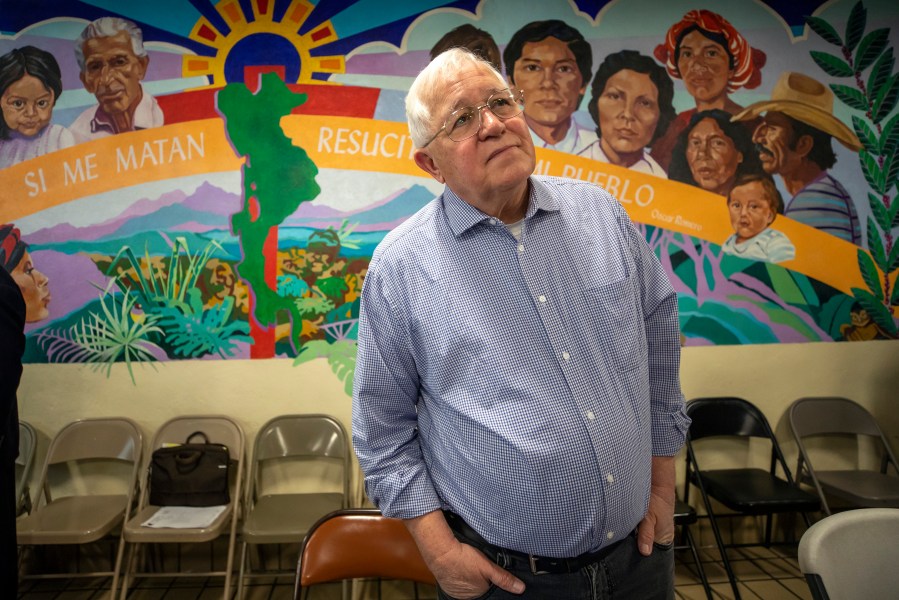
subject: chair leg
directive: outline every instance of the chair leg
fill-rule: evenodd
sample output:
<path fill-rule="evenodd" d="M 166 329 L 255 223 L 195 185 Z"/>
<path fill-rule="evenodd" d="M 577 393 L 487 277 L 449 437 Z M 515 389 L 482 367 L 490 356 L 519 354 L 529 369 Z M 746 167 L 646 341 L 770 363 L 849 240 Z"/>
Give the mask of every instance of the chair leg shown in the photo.
<path fill-rule="evenodd" d="M 737 585 L 736 578 L 729 561 L 724 543 L 714 513 L 712 509 L 711 502 L 702 483 L 701 477 L 697 477 L 696 482 L 700 490 L 709 520 L 712 527 L 714 536 L 719 549 L 720 554 L 734 594 L 735 600 L 741 600 L 741 596 Z"/>
<path fill-rule="evenodd" d="M 129 586 L 131 582 L 131 573 L 133 572 L 135 559 L 137 551 L 137 543 L 126 544 L 124 537 L 121 544 L 128 545 L 127 554 L 124 560 L 124 569 L 122 573 L 121 584 L 120 600 L 126 600 Z"/>
<path fill-rule="evenodd" d="M 125 548 L 124 534 L 122 531 L 119 536 L 118 545 L 113 572 L 112 585 L 109 597 L 111 600 L 115 600 L 116 596 L 115 594 L 121 573 L 122 562 Z"/>
<path fill-rule="evenodd" d="M 241 542 L 241 550 L 238 582 L 237 583 L 237 600 L 243 600 L 245 591 L 244 589 L 246 573 L 246 565 L 248 558 L 248 545 L 246 541 Z"/>
<path fill-rule="evenodd" d="M 683 534 L 687 544 L 691 552 L 695 563 L 707 598 L 707 600 L 713 600 L 712 592 L 703 567 L 691 533 L 690 534 L 689 526 L 685 525 L 683 527 Z"/>

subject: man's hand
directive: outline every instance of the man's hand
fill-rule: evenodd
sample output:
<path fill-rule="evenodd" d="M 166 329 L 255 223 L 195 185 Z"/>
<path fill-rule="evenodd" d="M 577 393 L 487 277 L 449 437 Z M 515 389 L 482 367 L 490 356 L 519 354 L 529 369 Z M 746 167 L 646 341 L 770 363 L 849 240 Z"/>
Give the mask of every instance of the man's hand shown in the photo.
<path fill-rule="evenodd" d="M 654 456 L 652 460 L 652 472 L 650 496 L 647 513 L 638 526 L 637 535 L 638 549 L 642 555 L 647 556 L 651 555 L 653 542 L 664 544 L 672 543 L 674 536 L 675 475 L 674 457 Z"/>
<path fill-rule="evenodd" d="M 416 518 L 404 521 L 417 544 L 426 563 L 443 591 L 450 596 L 459 600 L 475 598 L 486 593 L 490 586 L 494 585 L 510 593 L 519 594 L 523 592 L 525 587 L 523 582 L 491 561 L 482 553 L 473 547 L 458 541 L 452 533 L 441 511 L 434 511 Z"/>

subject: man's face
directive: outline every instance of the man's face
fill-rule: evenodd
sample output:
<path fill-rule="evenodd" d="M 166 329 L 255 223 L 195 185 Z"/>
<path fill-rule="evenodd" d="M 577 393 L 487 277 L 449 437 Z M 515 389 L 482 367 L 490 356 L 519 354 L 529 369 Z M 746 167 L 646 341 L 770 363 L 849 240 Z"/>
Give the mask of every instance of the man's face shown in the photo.
<path fill-rule="evenodd" d="M 137 57 L 133 52 L 130 36 L 123 31 L 113 36 L 88 39 L 83 45 L 85 65 L 80 77 L 86 90 L 95 95 L 103 110 L 110 114 L 120 113 L 128 110 L 140 100 L 142 93 L 140 83 L 144 78 L 149 60 L 148 57 Z"/>
<path fill-rule="evenodd" d="M 737 241 L 741 243 L 756 236 L 771 224 L 775 217 L 775 213 L 771 206 L 771 202 L 762 184 L 757 181 L 753 181 L 732 189 L 728 203 L 728 207 L 731 224 L 737 237 Z"/>
<path fill-rule="evenodd" d="M 520 58 L 515 62 L 513 72 L 514 87 L 524 90 L 525 104 L 524 113 L 528 120 L 547 127 L 552 127 L 568 123 L 586 89 L 586 85 L 578 68 L 575 56 L 566 43 L 554 37 L 549 37 L 541 41 L 524 43 Z"/>
<path fill-rule="evenodd" d="M 693 178 L 701 188 L 720 194 L 726 195 L 735 178 L 737 168 L 743 159 L 743 154 L 736 149 L 733 140 L 725 134 L 716 121 L 710 118 L 704 118 L 690 131 L 687 141 L 686 156 Z"/>
<path fill-rule="evenodd" d="M 793 137 L 793 128 L 787 116 L 782 113 L 768 111 L 753 134 L 752 140 L 756 146 L 763 169 L 770 174 L 791 172 L 798 165 L 802 157 L 798 153 L 791 149 Z"/>
<path fill-rule="evenodd" d="M 712 102 L 726 96 L 726 89 L 727 83 L 733 72 L 730 66 L 728 53 L 722 46 L 706 37 L 700 31 L 692 31 L 680 41 L 677 67 L 689 94 L 695 98 L 697 102 Z"/>
<path fill-rule="evenodd" d="M 481 125 L 478 134 L 455 143 L 443 131 L 425 148 L 417 150 L 415 156 L 416 163 L 438 181 L 444 183 L 459 196 L 478 208 L 491 206 L 491 200 L 503 194 L 526 189 L 527 179 L 535 168 L 535 151 L 528 128 L 522 114 L 502 121 L 484 107 L 480 113 Z M 459 73 L 454 81 L 449 82 L 437 97 L 442 98 L 440 104 L 431 108 L 434 116 L 433 130 L 437 131 L 451 112 L 462 107 L 482 105 L 492 93 L 504 88 L 504 82 L 487 69 L 472 68 Z"/>
<path fill-rule="evenodd" d="M 0 108 L 4 120 L 8 128 L 25 136 L 33 137 L 50 123 L 54 101 L 54 93 L 46 88 L 42 82 L 33 76 L 25 74 L 21 79 L 11 84 L 3 93 L 0 99 Z"/>

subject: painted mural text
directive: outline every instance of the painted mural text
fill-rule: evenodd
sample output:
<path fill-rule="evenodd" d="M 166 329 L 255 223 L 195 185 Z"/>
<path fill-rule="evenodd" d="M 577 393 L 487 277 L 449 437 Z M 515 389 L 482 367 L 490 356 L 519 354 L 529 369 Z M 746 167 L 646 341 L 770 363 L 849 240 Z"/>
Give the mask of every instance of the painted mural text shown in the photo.
<path fill-rule="evenodd" d="M 193 160 L 194 157 L 205 157 L 205 134 L 201 131 L 198 139 L 191 135 L 186 135 L 184 139 L 178 136 L 147 141 L 140 144 L 133 144 L 123 147 L 116 148 L 116 169 L 119 173 L 135 169 L 140 169 L 150 166 L 154 167 Z"/>
<path fill-rule="evenodd" d="M 631 178 L 624 178 L 603 171 L 591 170 L 567 164 L 562 169 L 562 176 L 590 182 L 603 188 L 618 199 L 622 204 L 635 204 L 641 207 L 645 207 L 651 204 L 655 196 L 655 191 L 652 185 L 647 183 L 632 186 Z"/>
<path fill-rule="evenodd" d="M 409 135 L 401 135 L 394 133 L 386 133 L 366 131 L 360 129 L 320 127 L 317 149 L 319 153 L 357 155 L 388 158 L 413 158 L 414 146 Z"/>

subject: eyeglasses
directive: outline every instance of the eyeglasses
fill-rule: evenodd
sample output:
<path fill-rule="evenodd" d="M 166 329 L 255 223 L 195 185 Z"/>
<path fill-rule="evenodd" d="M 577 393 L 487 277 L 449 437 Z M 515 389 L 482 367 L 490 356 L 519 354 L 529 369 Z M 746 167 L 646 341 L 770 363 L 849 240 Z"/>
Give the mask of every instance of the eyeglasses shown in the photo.
<path fill-rule="evenodd" d="M 441 132 L 445 131 L 450 139 L 455 142 L 460 142 L 477 134 L 481 126 L 481 110 L 486 108 L 499 119 L 504 121 L 520 114 L 524 107 L 524 98 L 523 91 L 513 92 L 507 88 L 496 92 L 489 96 L 484 104 L 473 107 L 462 107 L 452 112 L 447 118 L 443 126 L 422 147 L 426 147 L 438 137 Z"/>

